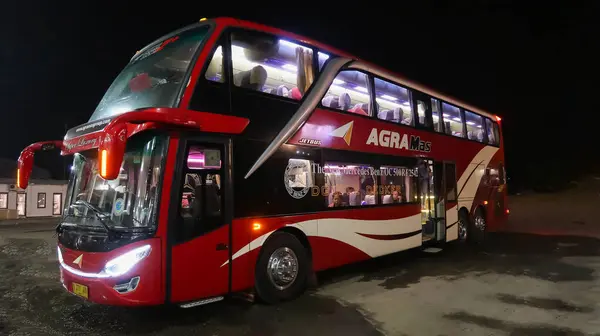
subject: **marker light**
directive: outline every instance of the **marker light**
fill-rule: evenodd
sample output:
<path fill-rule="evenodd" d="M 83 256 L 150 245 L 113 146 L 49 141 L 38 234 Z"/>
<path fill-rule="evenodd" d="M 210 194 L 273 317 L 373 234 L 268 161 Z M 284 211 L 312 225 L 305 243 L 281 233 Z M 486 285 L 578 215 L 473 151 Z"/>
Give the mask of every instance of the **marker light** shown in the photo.
<path fill-rule="evenodd" d="M 495 116 L 496 119 L 499 123 L 502 119 L 502 118 L 498 116 Z"/>
<path fill-rule="evenodd" d="M 261 225 L 260 223 L 256 222 L 254 223 L 253 224 L 253 230 L 255 231 L 260 230 L 262 226 Z"/>
<path fill-rule="evenodd" d="M 108 150 L 104 149 L 101 151 L 100 160 L 100 167 L 101 167 L 100 171 L 100 175 L 104 178 L 106 178 L 107 174 L 107 151 Z"/>
<path fill-rule="evenodd" d="M 199 21 L 201 22 L 207 20 L 207 18 L 201 18 Z"/>
<path fill-rule="evenodd" d="M 151 245 L 144 245 L 123 254 L 107 262 L 102 272 L 103 273 L 109 276 L 114 277 L 120 276 L 125 274 L 129 271 L 140 261 L 149 255 L 151 250 Z"/>

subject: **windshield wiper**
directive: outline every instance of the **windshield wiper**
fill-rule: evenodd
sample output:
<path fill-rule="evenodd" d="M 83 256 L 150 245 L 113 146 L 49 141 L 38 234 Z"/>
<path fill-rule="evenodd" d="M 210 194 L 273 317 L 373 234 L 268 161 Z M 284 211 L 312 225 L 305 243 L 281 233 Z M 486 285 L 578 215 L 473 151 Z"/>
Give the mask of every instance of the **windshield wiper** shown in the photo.
<path fill-rule="evenodd" d="M 98 220 L 102 225 L 102 226 L 110 236 L 116 232 L 108 226 L 105 221 L 107 214 L 103 212 L 98 208 L 92 204 L 86 201 L 82 200 L 78 200 L 69 206 L 69 209 L 73 208 L 74 206 L 81 205 L 92 211 Z M 60 222 L 56 229 L 58 231 L 63 223 Z M 66 213 L 63 219 L 71 215 Z"/>

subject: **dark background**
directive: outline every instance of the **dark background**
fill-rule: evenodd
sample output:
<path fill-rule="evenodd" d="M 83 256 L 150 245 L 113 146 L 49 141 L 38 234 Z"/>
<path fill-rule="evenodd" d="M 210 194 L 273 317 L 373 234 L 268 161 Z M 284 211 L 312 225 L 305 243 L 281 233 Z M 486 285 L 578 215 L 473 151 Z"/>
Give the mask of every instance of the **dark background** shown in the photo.
<path fill-rule="evenodd" d="M 202 17 L 231 16 L 271 25 L 319 40 L 391 70 L 502 117 L 505 138 L 507 169 L 512 191 L 527 187 L 543 190 L 560 189 L 583 174 L 600 172 L 598 149 L 600 124 L 597 94 L 600 56 L 598 15 L 600 7 L 593 1 L 569 1 L 523 5 L 520 1 L 434 2 L 346 2 L 328 5 L 324 2 L 252 2 L 243 6 L 229 1 L 184 3 L 175 1 L 71 3 L 34 0 L 5 5 L 3 10 L 1 60 L 2 120 L 0 124 L 0 158 L 16 161 L 20 150 L 30 143 L 41 140 L 62 139 L 67 128 L 86 122 L 108 86 L 137 50 L 170 31 L 197 21 Z M 62 178 L 64 169 L 69 163 L 53 154 L 36 156 L 36 165 L 48 169 L 55 178 Z"/>

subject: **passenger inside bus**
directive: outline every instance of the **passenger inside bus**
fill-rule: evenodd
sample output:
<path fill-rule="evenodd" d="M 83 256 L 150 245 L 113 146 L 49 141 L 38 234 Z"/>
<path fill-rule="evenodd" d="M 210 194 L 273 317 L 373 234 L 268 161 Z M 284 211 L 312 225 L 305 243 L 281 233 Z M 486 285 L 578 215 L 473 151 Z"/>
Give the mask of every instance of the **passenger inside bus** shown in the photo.
<path fill-rule="evenodd" d="M 293 42 L 270 35 L 250 32 L 233 32 L 231 38 L 232 66 L 234 82 L 236 86 L 296 100 L 300 100 L 314 79 L 312 48 L 307 48 Z M 223 60 L 222 49 L 219 45 L 213 56 L 205 75 L 208 80 L 219 82 L 224 82 L 223 73 Z"/>
<path fill-rule="evenodd" d="M 344 201 L 342 193 L 338 191 L 339 192 L 334 192 L 332 195 L 332 201 L 329 205 L 329 207 L 343 207 L 347 206 L 347 202 Z"/>

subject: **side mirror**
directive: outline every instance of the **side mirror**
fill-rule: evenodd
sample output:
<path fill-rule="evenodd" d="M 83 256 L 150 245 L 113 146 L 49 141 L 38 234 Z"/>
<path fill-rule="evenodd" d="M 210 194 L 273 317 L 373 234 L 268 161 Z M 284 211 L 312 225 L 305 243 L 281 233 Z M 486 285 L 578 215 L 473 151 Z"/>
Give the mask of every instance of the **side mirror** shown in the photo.
<path fill-rule="evenodd" d="M 33 166 L 34 156 L 34 151 L 28 147 L 22 151 L 20 155 L 18 160 L 17 171 L 17 186 L 22 189 L 27 189 L 28 183 Z"/>
<path fill-rule="evenodd" d="M 47 141 L 35 143 L 25 148 L 21 153 L 18 160 L 17 169 L 17 186 L 22 189 L 26 189 L 28 185 L 29 180 L 33 166 L 35 152 L 40 150 L 45 151 L 57 149 L 62 149 L 62 141 Z"/>
<path fill-rule="evenodd" d="M 105 136 L 102 142 L 98 148 L 99 175 L 106 180 L 113 180 L 118 178 L 125 151 L 127 139 L 127 127 L 126 123 L 118 123 L 113 126 L 104 130 Z"/>

